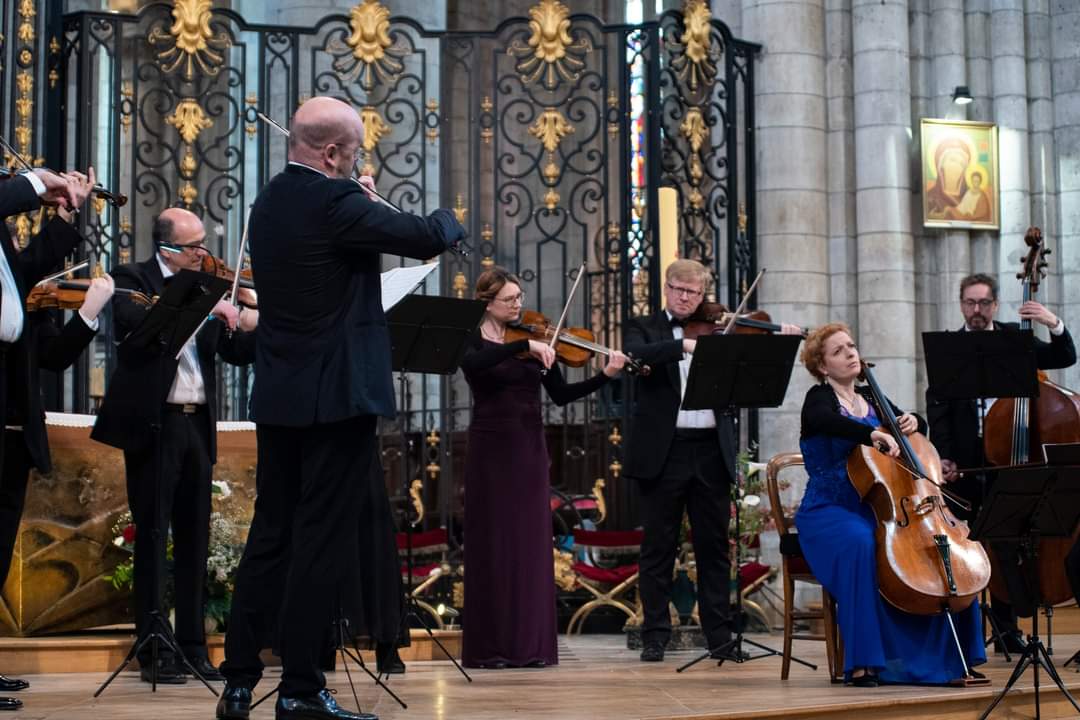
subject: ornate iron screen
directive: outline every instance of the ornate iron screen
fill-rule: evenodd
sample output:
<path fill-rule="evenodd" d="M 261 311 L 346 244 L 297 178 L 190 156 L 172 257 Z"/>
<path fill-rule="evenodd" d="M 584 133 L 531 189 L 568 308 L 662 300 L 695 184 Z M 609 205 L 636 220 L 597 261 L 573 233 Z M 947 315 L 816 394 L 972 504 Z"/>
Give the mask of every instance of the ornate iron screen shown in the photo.
<path fill-rule="evenodd" d="M 754 269 L 752 90 L 754 45 L 735 39 L 700 0 L 641 25 L 608 26 L 555 0 L 539 0 L 526 18 L 511 18 L 489 32 L 429 32 L 377 0 L 362 0 L 346 14 L 326 16 L 306 28 L 256 25 L 206 0 L 178 0 L 149 6 L 137 14 L 79 13 L 64 17 L 57 69 L 62 90 L 55 122 L 48 126 L 65 166 L 96 166 L 106 185 L 132 197 L 124 209 L 99 207 L 85 223 L 87 253 L 107 267 L 150 256 L 150 220 L 167 206 L 184 205 L 203 217 L 211 250 L 233 263 L 246 208 L 266 181 L 285 165 L 285 140 L 255 118 L 259 109 L 285 125 L 298 104 L 315 95 L 334 95 L 356 106 L 366 129 L 364 169 L 396 204 L 415 213 L 451 206 L 471 234 L 471 258 L 446 257 L 429 292 L 466 296 L 480 271 L 498 262 L 521 275 L 530 307 L 558 315 L 578 267 L 584 263 L 587 281 L 572 305 L 568 323 L 593 329 L 601 342 L 617 346 L 623 318 L 660 307 L 657 191 L 661 184 L 674 185 L 681 199 L 681 253 L 705 261 L 730 301 Z M 406 478 L 427 473 L 426 498 L 437 499 L 444 522 L 457 505 L 454 479 L 463 453 L 469 398 L 462 379 L 412 378 L 400 383 L 405 446 L 388 439 L 384 460 L 397 466 L 407 458 Z M 554 485 L 576 492 L 588 490 L 597 478 L 618 478 L 624 400 L 621 386 L 563 409 L 550 409 Z M 223 374 L 222 417 L 244 417 L 249 379 L 245 370 Z M 92 404 L 85 376 L 78 378 L 67 405 L 83 411 Z M 111 366 L 111 343 L 101 343 L 94 364 Z M 615 515 L 624 514 L 630 493 L 616 487 Z M 733 210 L 744 204 L 745 225 Z"/>

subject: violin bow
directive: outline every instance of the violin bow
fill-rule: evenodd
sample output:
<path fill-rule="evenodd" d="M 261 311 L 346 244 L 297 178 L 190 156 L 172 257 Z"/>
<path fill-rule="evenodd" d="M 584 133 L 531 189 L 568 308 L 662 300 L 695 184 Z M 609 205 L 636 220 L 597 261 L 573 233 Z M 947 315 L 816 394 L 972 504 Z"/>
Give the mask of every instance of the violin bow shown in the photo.
<path fill-rule="evenodd" d="M 231 293 L 231 302 L 235 308 L 239 305 L 237 296 L 241 272 L 241 266 L 247 249 L 248 235 L 248 230 L 252 206 L 249 205 L 246 212 L 243 227 L 241 241 L 235 266 L 234 278 Z"/>
<path fill-rule="evenodd" d="M 579 268 L 578 272 L 558 321 L 551 339 L 548 346 L 554 348 L 564 324 L 572 301 L 583 276 L 585 272 L 586 264 L 583 262 Z"/>
<path fill-rule="evenodd" d="M 738 317 L 744 311 L 745 307 L 762 277 L 766 273 L 766 269 L 762 268 L 748 290 L 744 295 L 739 305 L 733 313 L 724 330 L 723 335 L 730 334 L 734 328 Z"/>
<path fill-rule="evenodd" d="M 32 171 L 33 167 L 21 156 L 15 148 L 10 145 L 4 137 L 0 134 L 0 146 L 9 154 L 28 171 Z"/>
<path fill-rule="evenodd" d="M 38 282 L 35 286 L 40 286 L 64 276 L 70 273 L 73 273 L 89 265 L 90 261 L 91 260 L 87 259 L 86 260 L 47 276 Z"/>

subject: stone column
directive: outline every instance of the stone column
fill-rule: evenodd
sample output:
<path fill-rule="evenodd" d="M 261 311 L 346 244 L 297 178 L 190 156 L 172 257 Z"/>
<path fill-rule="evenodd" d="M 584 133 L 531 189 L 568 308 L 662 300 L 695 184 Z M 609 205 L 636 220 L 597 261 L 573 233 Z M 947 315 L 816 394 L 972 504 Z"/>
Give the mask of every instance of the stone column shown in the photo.
<path fill-rule="evenodd" d="M 998 276 L 1000 285 L 1000 319 L 1015 320 L 1022 289 L 1015 277 L 1021 259 L 1026 252 L 1023 238 L 1030 221 L 1029 187 L 1027 95 L 1023 0 L 995 0 L 990 19 L 991 46 L 993 50 L 992 75 L 994 121 L 998 124 L 1000 177 L 999 184 L 1000 219 Z"/>
<path fill-rule="evenodd" d="M 779 320 L 817 326 L 828 318 L 828 248 L 827 233 L 824 10 L 822 0 L 810 0 L 797 4 L 772 2 L 768 0 L 747 0 L 743 7 L 744 35 L 765 45 L 756 69 L 758 265 L 769 270 L 758 290 L 759 304 Z M 810 376 L 796 368 L 786 404 L 778 410 L 762 411 L 761 458 L 797 447 L 800 407 Z"/>
<path fill-rule="evenodd" d="M 932 96 L 934 89 L 931 54 L 930 30 L 932 1 L 928 0 L 909 0 L 909 58 L 911 93 L 910 104 L 911 149 L 909 163 L 909 174 L 911 178 L 909 208 L 913 247 L 915 314 L 915 338 L 920 338 L 923 331 L 937 328 L 939 304 L 936 297 L 937 239 L 934 232 L 923 228 L 921 206 L 922 193 L 919 168 L 920 147 L 919 124 L 921 117 L 934 116 Z M 915 357 L 915 404 L 911 407 L 921 412 L 925 410 L 926 367 L 922 344 L 916 340 L 913 348 Z"/>
<path fill-rule="evenodd" d="M 952 101 L 955 88 L 962 85 L 970 86 L 965 61 L 965 21 L 963 0 L 936 0 L 932 4 L 929 33 L 931 54 L 932 117 L 951 119 L 966 119 L 965 107 Z M 921 329 L 930 330 L 954 329 L 963 323 L 958 306 L 959 285 L 962 278 L 972 272 L 971 239 L 968 231 L 927 231 L 927 239 L 937 245 L 936 262 L 939 274 L 935 277 L 929 300 L 937 304 L 938 310 L 932 324 Z M 921 190 L 916 197 L 920 205 L 914 211 L 914 216 L 922 219 Z M 916 140 L 920 137 L 913 126 Z M 921 151 L 915 158 L 921 158 Z"/>
<path fill-rule="evenodd" d="M 914 253 L 911 231 L 910 131 L 911 109 L 907 1 L 896 0 L 853 0 L 854 115 L 855 119 L 857 244 L 859 313 L 859 340 L 864 356 L 878 364 L 876 374 L 883 387 L 900 407 L 916 408 Z"/>
<path fill-rule="evenodd" d="M 828 320 L 846 321 L 858 333 L 858 306 L 856 250 L 854 109 L 853 104 L 851 0 L 826 0 L 826 64 L 828 228 L 829 249 L 828 262 L 830 285 L 830 309 Z"/>
<path fill-rule="evenodd" d="M 1049 257 L 1048 275 L 1040 290 L 1041 300 L 1057 314 L 1062 315 L 1061 243 L 1058 234 L 1056 193 L 1057 185 L 1054 175 L 1056 156 L 1053 138 L 1054 120 L 1054 102 L 1051 78 L 1051 40 L 1049 0 L 1025 0 L 1025 32 L 1029 135 L 1030 223 L 1041 228 L 1047 244 L 1054 251 Z"/>
<path fill-rule="evenodd" d="M 965 0 L 965 18 L 968 82 L 974 101 L 967 107 L 968 119 L 986 121 L 993 120 L 990 30 L 990 0 Z M 971 234 L 971 268 L 973 272 L 997 273 L 998 265 L 997 249 L 999 245 L 996 233 L 980 231 Z"/>
<path fill-rule="evenodd" d="M 1057 182 L 1060 218 L 1058 251 L 1061 255 L 1061 267 L 1065 288 L 1063 316 L 1074 331 L 1080 319 L 1080 5 L 1073 0 L 1052 0 L 1050 5 L 1054 125 L 1053 139 L 1056 152 Z M 1080 367 L 1075 366 L 1065 372 L 1065 385 L 1074 388 L 1080 387 Z"/>

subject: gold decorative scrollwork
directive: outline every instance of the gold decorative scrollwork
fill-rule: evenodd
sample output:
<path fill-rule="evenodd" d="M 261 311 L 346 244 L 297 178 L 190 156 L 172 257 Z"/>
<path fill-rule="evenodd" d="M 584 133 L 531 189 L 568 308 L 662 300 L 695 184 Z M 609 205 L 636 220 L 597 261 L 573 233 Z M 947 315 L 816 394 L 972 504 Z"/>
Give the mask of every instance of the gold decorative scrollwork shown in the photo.
<path fill-rule="evenodd" d="M 253 109 L 257 109 L 258 103 L 258 98 L 256 94 L 250 92 L 245 101 L 249 108 Z M 247 123 L 245 130 L 249 138 L 254 138 L 257 132 L 257 126 L 253 123 Z"/>
<path fill-rule="evenodd" d="M 425 512 L 424 508 L 422 495 L 423 487 L 423 482 L 419 479 L 415 479 L 410 483 L 409 494 L 416 516 L 411 523 L 414 527 L 420 525 L 423 520 Z"/>
<path fill-rule="evenodd" d="M 711 14 L 708 3 L 703 0 L 686 0 L 683 11 L 684 31 L 678 42 L 673 44 L 673 53 L 671 64 L 678 78 L 692 90 L 697 90 L 699 86 L 709 87 L 717 74 L 717 63 L 716 52 L 711 43 Z"/>
<path fill-rule="evenodd" d="M 604 478 L 597 478 L 594 483 L 592 494 L 597 504 L 598 519 L 596 520 L 596 524 L 602 523 L 606 517 L 607 512 L 606 505 L 606 501 L 604 495 L 603 490 L 606 485 Z"/>
<path fill-rule="evenodd" d="M 543 200 L 548 211 L 554 211 L 558 204 L 561 198 L 559 193 L 554 188 L 550 188 L 545 194 Z"/>
<path fill-rule="evenodd" d="M 21 0 L 19 7 L 19 13 L 21 20 L 17 32 L 17 36 L 20 41 L 26 44 L 32 44 L 35 38 L 33 19 L 36 14 L 33 0 Z"/>
<path fill-rule="evenodd" d="M 405 38 L 399 38 L 397 42 L 392 41 L 390 33 L 390 11 L 377 0 L 363 0 L 350 10 L 350 34 L 345 40 L 345 47 L 337 40 L 331 42 L 327 48 L 335 57 L 333 68 L 343 80 L 354 81 L 358 78 L 363 88 L 367 90 L 374 88 L 376 82 L 389 83 L 405 69 L 402 60 L 412 52 Z"/>
<path fill-rule="evenodd" d="M 552 153 L 557 150 L 563 137 L 575 132 L 575 128 L 567 121 L 558 109 L 553 108 L 546 108 L 539 118 L 528 129 L 530 134 L 539 139 L 547 152 Z"/>
<path fill-rule="evenodd" d="M 464 272 L 459 270 L 455 275 L 452 281 L 452 289 L 456 298 L 461 299 L 465 298 L 465 293 L 468 288 L 468 282 Z"/>
<path fill-rule="evenodd" d="M 122 83 L 120 93 L 122 100 L 119 104 L 120 108 L 120 119 L 122 131 L 125 135 L 129 133 L 133 120 L 133 113 L 126 110 L 124 100 L 130 102 L 134 100 L 134 94 L 133 85 L 129 82 Z"/>
<path fill-rule="evenodd" d="M 202 130 L 210 128 L 213 124 L 213 120 L 207 117 L 196 99 L 190 98 L 184 98 L 178 104 L 171 115 L 164 119 L 166 123 L 174 126 L 179 133 L 182 140 L 189 145 L 194 144 Z"/>
<path fill-rule="evenodd" d="M 468 209 L 463 202 L 463 197 L 460 193 L 456 195 L 456 200 L 453 212 L 459 224 L 464 225 L 466 220 Z"/>
<path fill-rule="evenodd" d="M 554 577 L 556 585 L 567 592 L 573 591 L 576 586 L 577 580 L 572 568 L 573 564 L 573 556 L 568 552 L 553 548 Z"/>
<path fill-rule="evenodd" d="M 224 52 L 231 44 L 230 38 L 224 30 L 215 35 L 210 26 L 212 16 L 210 0 L 174 0 L 172 15 L 174 22 L 166 33 L 161 27 L 154 27 L 147 36 L 147 42 L 153 46 L 166 46 L 156 56 L 164 74 L 172 74 L 183 64 L 185 80 L 193 79 L 195 65 L 205 75 L 216 76 L 224 63 Z"/>
<path fill-rule="evenodd" d="M 361 121 L 364 127 L 364 132 L 363 149 L 369 153 L 374 149 L 381 138 L 390 132 L 391 129 L 382 118 L 377 109 L 371 106 L 365 106 L 360 112 Z"/>
<path fill-rule="evenodd" d="M 583 58 L 593 49 L 590 40 L 585 36 L 575 42 L 571 34 L 570 9 L 558 0 L 541 0 L 529 10 L 531 35 L 525 44 L 516 38 L 508 48 L 507 54 L 519 59 L 515 67 L 523 83 L 530 84 L 543 77 L 544 86 L 549 89 L 556 87 L 559 77 L 568 82 L 576 82 L 585 66 Z"/>
<path fill-rule="evenodd" d="M 695 107 L 691 107 L 687 112 L 686 116 L 680 126 L 680 131 L 687 139 L 690 145 L 692 152 L 696 153 L 700 152 L 708 133 L 704 118 L 699 108 Z"/>

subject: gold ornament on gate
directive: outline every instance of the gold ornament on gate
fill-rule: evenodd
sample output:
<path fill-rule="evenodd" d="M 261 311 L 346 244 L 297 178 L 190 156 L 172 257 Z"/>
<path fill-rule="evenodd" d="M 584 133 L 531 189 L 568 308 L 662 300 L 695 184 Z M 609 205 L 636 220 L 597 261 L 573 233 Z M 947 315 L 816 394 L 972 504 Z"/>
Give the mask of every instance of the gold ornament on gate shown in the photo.
<path fill-rule="evenodd" d="M 717 74 L 717 52 L 711 41 L 711 15 L 708 4 L 703 0 L 687 0 L 684 5 L 683 13 L 684 31 L 676 43 L 671 43 L 671 66 L 679 80 L 687 84 L 690 90 L 697 90 L 711 85 Z"/>
<path fill-rule="evenodd" d="M 171 115 L 167 117 L 165 121 L 176 128 L 184 142 L 190 145 L 194 144 L 202 130 L 210 128 L 213 124 L 213 120 L 207 117 L 198 102 L 192 98 L 184 98 L 179 103 Z"/>
<path fill-rule="evenodd" d="M 530 84 L 543 77 L 543 84 L 548 89 L 555 88 L 560 77 L 567 82 L 576 82 L 585 66 L 584 57 L 593 50 L 590 39 L 584 36 L 575 42 L 572 36 L 569 8 L 558 0 L 542 0 L 529 10 L 529 26 L 531 33 L 526 43 L 522 43 L 520 39 L 515 39 L 507 49 L 507 54 L 520 59 L 515 67 L 523 83 Z"/>
<path fill-rule="evenodd" d="M 406 38 L 400 37 L 396 42 L 391 38 L 389 9 L 377 0 L 363 0 L 351 9 L 349 22 L 350 32 L 343 42 L 337 36 L 328 41 L 326 49 L 334 58 L 333 68 L 340 78 L 348 83 L 359 79 L 363 89 L 370 90 L 375 87 L 376 82 L 389 83 L 405 69 L 402 60 L 412 52 Z"/>
<path fill-rule="evenodd" d="M 575 132 L 575 128 L 566 120 L 557 108 L 546 108 L 540 117 L 529 127 L 528 132 L 539 140 L 547 152 L 552 153 L 557 150 L 563 138 L 567 135 Z"/>
<path fill-rule="evenodd" d="M 154 27 L 146 38 L 151 46 L 162 45 L 166 48 L 156 55 L 164 73 L 169 74 L 184 66 L 183 77 L 189 81 L 193 78 L 196 64 L 203 75 L 217 76 L 224 62 L 224 51 L 232 44 L 225 30 L 215 34 L 211 28 L 211 0 L 175 0 L 172 11 L 173 23 L 166 33 L 161 27 Z"/>

